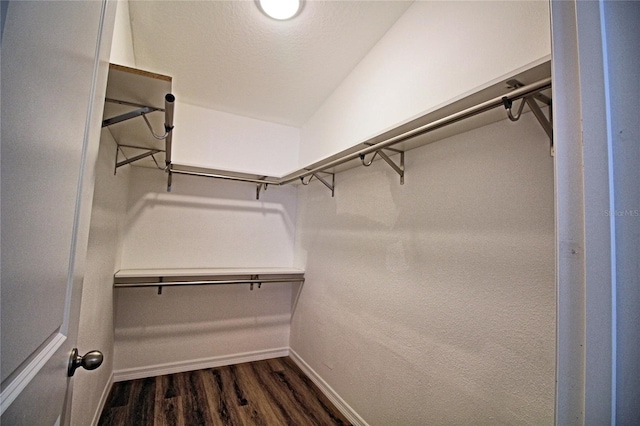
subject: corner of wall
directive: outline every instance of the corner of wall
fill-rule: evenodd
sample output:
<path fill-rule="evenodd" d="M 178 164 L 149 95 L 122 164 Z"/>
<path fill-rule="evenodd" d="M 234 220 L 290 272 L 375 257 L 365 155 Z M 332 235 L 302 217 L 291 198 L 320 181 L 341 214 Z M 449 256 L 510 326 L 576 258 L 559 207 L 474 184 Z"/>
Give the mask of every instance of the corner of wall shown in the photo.
<path fill-rule="evenodd" d="M 111 53 L 110 58 L 110 62 L 131 67 L 136 67 L 135 55 L 134 51 L 132 30 L 129 11 L 129 0 L 116 0 L 116 14 Z"/>

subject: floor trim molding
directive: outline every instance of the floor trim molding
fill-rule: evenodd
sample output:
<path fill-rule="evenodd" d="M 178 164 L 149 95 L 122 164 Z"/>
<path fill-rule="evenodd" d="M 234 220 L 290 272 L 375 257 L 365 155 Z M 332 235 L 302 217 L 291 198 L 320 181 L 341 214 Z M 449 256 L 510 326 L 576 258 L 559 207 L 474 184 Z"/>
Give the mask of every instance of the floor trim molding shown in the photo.
<path fill-rule="evenodd" d="M 344 416 L 348 418 L 351 423 L 355 426 L 369 426 L 367 422 L 350 406 L 339 395 L 333 388 L 322 379 L 320 375 L 313 370 L 293 349 L 289 348 L 289 356 L 298 366 L 314 383 L 327 397 Z"/>
<path fill-rule="evenodd" d="M 124 381 L 177 373 L 196 370 L 219 367 L 229 365 L 287 356 L 289 355 L 289 348 L 285 347 L 227 355 L 177 362 L 132 368 L 123 369 L 114 371 L 114 382 Z"/>
<path fill-rule="evenodd" d="M 91 423 L 92 426 L 98 426 L 101 415 L 111 391 L 114 381 L 114 375 L 113 371 L 104 389 L 98 404 L 98 406 L 93 419 Z"/>

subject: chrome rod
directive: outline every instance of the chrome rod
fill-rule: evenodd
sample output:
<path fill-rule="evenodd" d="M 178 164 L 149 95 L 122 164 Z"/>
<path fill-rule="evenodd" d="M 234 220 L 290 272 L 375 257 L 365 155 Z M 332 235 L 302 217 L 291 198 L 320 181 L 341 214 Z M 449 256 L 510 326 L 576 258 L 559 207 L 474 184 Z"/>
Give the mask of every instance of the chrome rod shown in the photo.
<path fill-rule="evenodd" d="M 307 177 L 316 175 L 321 172 L 329 173 L 327 170 L 358 158 L 362 158 L 368 154 L 389 148 L 394 145 L 472 117 L 499 107 L 504 107 L 503 97 L 513 101 L 525 98 L 528 96 L 537 95 L 542 91 L 550 88 L 553 80 L 549 77 L 525 86 L 518 87 L 507 93 L 463 110 L 392 137 L 354 152 L 312 169 L 306 168 L 287 178 L 271 178 L 274 180 L 245 178 L 213 173 L 187 171 L 172 169 L 170 162 L 170 146 L 167 147 L 165 155 L 167 159 L 167 171 L 171 173 L 253 183 L 275 185 L 283 185 L 298 181 Z M 401 184 L 405 180 L 402 172 L 401 177 Z M 405 165 L 401 164 L 400 171 Z M 399 173 L 396 167 L 391 166 Z M 550 132 L 545 127 L 545 131 Z"/>
<path fill-rule="evenodd" d="M 165 131 L 167 135 L 165 139 L 165 161 L 166 165 L 171 164 L 171 155 L 173 127 L 174 112 L 174 108 L 175 96 L 171 94 L 167 94 L 165 97 Z"/>
<path fill-rule="evenodd" d="M 171 168 L 171 172 L 177 174 L 206 177 L 220 179 L 239 181 L 246 182 L 263 184 L 276 185 L 281 185 L 276 181 L 271 181 L 260 179 L 256 179 L 237 177 L 215 174 L 211 173 L 197 172 L 180 170 Z"/>
<path fill-rule="evenodd" d="M 115 283 L 114 287 L 126 288 L 143 287 L 157 287 L 180 286 L 191 286 L 214 285 L 244 284 L 263 283 L 275 283 L 280 282 L 284 283 L 291 282 L 304 282 L 305 278 L 272 278 L 268 279 L 257 279 L 235 280 L 223 280 L 201 281 L 178 281 L 170 282 L 172 281 L 154 282 L 132 283 Z"/>
<path fill-rule="evenodd" d="M 285 184 L 293 182 L 305 177 L 342 164 L 362 156 L 399 143 L 458 122 L 495 108 L 504 106 L 503 99 L 504 96 L 513 101 L 541 91 L 551 87 L 551 78 L 549 77 L 532 84 L 517 88 L 505 95 L 486 101 L 474 106 L 403 133 L 360 150 L 344 156 L 328 163 L 303 172 L 300 172 L 285 180 L 281 180 L 279 184 Z"/>

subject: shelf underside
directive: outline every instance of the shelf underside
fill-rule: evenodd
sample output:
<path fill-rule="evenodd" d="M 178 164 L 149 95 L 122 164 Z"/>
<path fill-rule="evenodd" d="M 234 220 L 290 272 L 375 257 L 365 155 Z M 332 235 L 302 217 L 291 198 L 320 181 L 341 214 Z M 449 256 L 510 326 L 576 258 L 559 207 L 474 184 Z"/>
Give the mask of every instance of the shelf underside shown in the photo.
<path fill-rule="evenodd" d="M 159 109 L 145 114 L 154 132 L 158 135 L 164 134 L 164 95 L 171 93 L 172 87 L 171 77 L 166 76 L 126 67 L 110 64 L 103 120 L 110 119 L 140 109 L 139 105 Z M 117 162 L 132 158 L 151 150 L 159 150 L 154 155 L 138 160 L 134 164 L 138 166 L 157 168 L 158 164 L 163 168 L 165 164 L 165 141 L 154 138 L 142 116 L 136 117 L 107 126 L 105 131 L 109 131 L 120 147 Z M 109 100 L 121 101 L 123 103 L 116 103 Z"/>

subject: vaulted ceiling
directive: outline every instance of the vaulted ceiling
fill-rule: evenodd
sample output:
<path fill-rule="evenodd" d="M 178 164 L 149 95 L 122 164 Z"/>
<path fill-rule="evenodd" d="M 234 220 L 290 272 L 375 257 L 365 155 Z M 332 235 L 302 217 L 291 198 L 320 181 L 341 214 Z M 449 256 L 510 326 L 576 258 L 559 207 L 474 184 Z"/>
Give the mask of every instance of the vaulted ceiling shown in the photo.
<path fill-rule="evenodd" d="M 135 59 L 137 67 L 173 76 L 173 92 L 180 101 L 195 105 L 268 121 L 299 127 L 304 124 L 410 5 L 412 1 L 305 1 L 302 12 L 290 21 L 277 21 L 263 15 L 254 1 L 147 1 L 129 0 L 129 7 Z"/>

